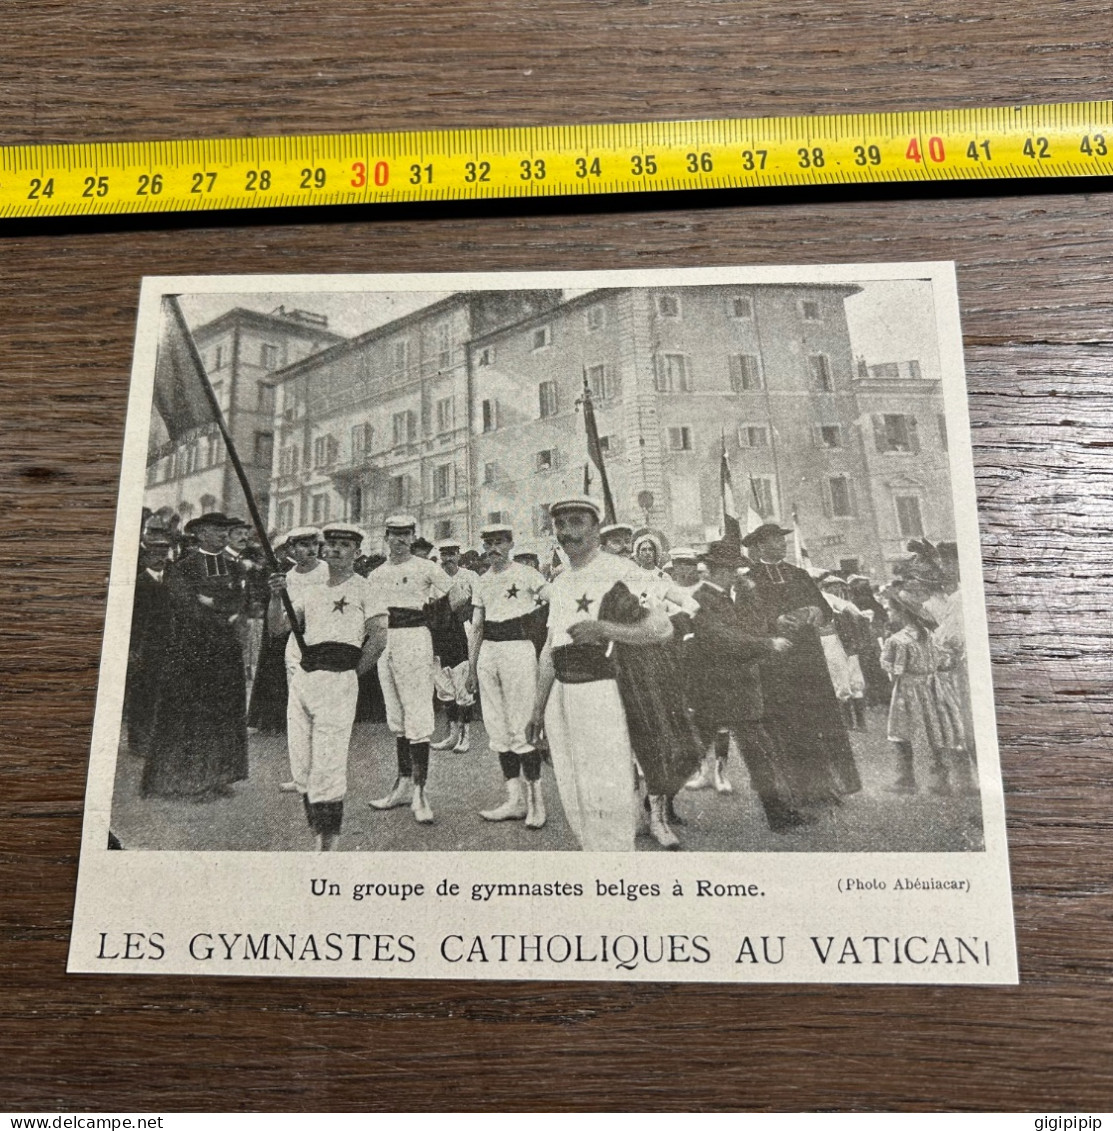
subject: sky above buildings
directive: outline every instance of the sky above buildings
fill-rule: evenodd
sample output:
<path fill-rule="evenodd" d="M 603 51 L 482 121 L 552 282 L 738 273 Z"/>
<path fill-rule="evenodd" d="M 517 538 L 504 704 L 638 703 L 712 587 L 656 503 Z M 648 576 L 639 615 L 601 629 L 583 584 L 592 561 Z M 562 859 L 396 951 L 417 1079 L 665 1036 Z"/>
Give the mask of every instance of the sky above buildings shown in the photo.
<path fill-rule="evenodd" d="M 940 374 L 931 283 L 919 280 L 862 282 L 862 291 L 845 302 L 853 353 L 870 365 L 898 361 L 919 360 L 925 378 L 937 380 Z M 182 295 L 181 306 L 190 325 L 195 329 L 236 306 L 268 314 L 280 306 L 328 315 L 330 330 L 350 338 L 445 298 L 450 291 L 431 292 L 349 293 L 274 293 Z"/>

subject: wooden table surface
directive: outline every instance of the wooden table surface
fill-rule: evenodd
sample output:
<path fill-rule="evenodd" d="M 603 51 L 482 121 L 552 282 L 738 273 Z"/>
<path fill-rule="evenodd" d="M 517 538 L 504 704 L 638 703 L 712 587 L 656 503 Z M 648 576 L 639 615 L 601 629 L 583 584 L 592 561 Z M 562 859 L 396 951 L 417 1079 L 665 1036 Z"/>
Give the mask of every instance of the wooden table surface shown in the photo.
<path fill-rule="evenodd" d="M 0 356 L 4 441 L 0 449 L 2 625 L 0 933 L 0 1107 L 12 1110 L 645 1110 L 1108 1109 L 1113 1101 L 1110 691 L 1108 606 L 1113 344 L 1113 195 L 1098 181 L 1067 184 L 679 197 L 441 207 L 0 227 Z M 100 977 L 64 975 L 139 279 L 142 274 L 590 268 L 953 258 L 958 264 L 1022 980 L 1018 988 L 757 987 Z M 805 5 L 773 0 L 330 0 L 192 0 L 28 0 L 6 6 L 0 73 L 0 144 L 859 111 L 1107 99 L 1113 12 L 1110 0 L 815 0 Z"/>

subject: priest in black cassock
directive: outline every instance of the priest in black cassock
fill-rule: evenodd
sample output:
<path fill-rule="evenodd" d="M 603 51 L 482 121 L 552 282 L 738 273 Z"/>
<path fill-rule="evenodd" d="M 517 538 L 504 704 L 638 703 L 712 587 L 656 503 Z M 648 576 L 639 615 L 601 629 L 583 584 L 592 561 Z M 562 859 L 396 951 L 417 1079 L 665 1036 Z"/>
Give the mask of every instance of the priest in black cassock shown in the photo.
<path fill-rule="evenodd" d="M 767 726 L 784 755 L 786 768 L 792 775 L 793 792 L 802 805 L 832 803 L 861 790 L 861 782 L 840 707 L 834 691 L 818 632 L 832 621 L 832 612 L 808 572 L 785 562 L 788 530 L 767 522 L 741 540 L 751 556 L 753 591 L 739 602 L 760 617 L 768 634 L 789 637 L 794 647 L 764 660 L 761 669 Z"/>
<path fill-rule="evenodd" d="M 164 577 L 172 544 L 161 530 L 156 529 L 142 537 L 134 592 L 124 710 L 126 720 L 128 749 L 132 754 L 145 757 L 149 750 L 170 631 L 171 616 L 169 591 Z"/>
<path fill-rule="evenodd" d="M 223 553 L 229 520 L 218 512 L 207 513 L 187 524 L 186 533 L 196 536 L 197 545 L 166 570 L 171 607 L 171 628 L 154 726 L 142 781 L 142 794 L 208 800 L 229 794 L 232 783 L 246 779 L 248 770 L 245 707 L 246 690 L 242 651 L 236 625 L 245 610 L 244 584 Z"/>

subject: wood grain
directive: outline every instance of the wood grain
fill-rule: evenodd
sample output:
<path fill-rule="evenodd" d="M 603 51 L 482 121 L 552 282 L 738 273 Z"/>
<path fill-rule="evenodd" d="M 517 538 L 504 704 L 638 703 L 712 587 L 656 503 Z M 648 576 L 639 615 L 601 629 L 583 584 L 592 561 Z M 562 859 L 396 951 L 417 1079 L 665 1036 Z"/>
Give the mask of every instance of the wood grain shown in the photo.
<path fill-rule="evenodd" d="M 243 217 L 0 228 L 0 376 L 5 418 L 0 461 L 2 625 L 0 935 L 0 1108 L 98 1110 L 772 1110 L 1103 1109 L 1113 1103 L 1111 914 L 1110 579 L 1113 199 L 1098 181 L 1070 185 L 739 197 L 726 195 Z M 150 273 L 586 268 L 876 260 L 958 260 L 1023 985 L 1010 989 L 498 984 L 64 976 L 139 276 Z M 27 0 L 5 13 L 0 143 L 805 113 L 1106 98 L 1113 8 L 1108 0 L 895 3 L 684 0 L 257 3 Z"/>

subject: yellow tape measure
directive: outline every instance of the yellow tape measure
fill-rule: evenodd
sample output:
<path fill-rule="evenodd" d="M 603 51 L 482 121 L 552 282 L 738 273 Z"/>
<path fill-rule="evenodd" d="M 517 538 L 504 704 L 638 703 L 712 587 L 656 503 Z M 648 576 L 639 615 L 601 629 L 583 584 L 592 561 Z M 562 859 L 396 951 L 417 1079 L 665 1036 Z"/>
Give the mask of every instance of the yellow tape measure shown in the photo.
<path fill-rule="evenodd" d="M 0 218 L 421 201 L 882 182 L 1110 175 L 1113 170 L 1113 101 L 879 114 L 305 136 L 268 138 L 0 147 Z"/>

